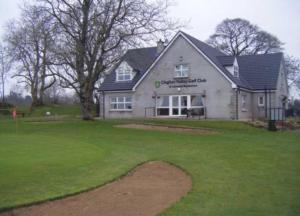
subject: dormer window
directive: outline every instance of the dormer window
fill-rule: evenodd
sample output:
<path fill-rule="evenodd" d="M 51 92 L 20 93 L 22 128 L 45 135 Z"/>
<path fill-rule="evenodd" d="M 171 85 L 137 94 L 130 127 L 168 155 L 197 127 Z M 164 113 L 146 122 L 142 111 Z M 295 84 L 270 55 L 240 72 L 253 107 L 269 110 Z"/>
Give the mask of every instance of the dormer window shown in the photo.
<path fill-rule="evenodd" d="M 133 70 L 126 62 L 122 62 L 116 70 L 116 81 L 119 82 L 126 81 L 130 81 L 132 80 L 134 75 Z"/>
<path fill-rule="evenodd" d="M 235 58 L 233 66 L 233 76 L 235 77 L 239 77 L 239 68 L 238 63 L 236 58 Z"/>
<path fill-rule="evenodd" d="M 237 65 L 234 65 L 234 72 L 233 70 L 234 74 L 233 72 L 234 77 L 239 77 L 239 69 Z"/>
<path fill-rule="evenodd" d="M 188 64 L 179 64 L 175 66 L 175 77 L 177 78 L 181 78 L 188 77 L 189 72 L 189 68 Z"/>

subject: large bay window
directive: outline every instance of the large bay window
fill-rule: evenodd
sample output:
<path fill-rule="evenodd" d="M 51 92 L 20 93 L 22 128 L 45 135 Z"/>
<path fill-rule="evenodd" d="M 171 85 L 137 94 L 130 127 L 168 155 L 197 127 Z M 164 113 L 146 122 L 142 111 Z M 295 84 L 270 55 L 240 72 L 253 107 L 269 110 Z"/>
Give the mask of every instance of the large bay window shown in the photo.
<path fill-rule="evenodd" d="M 157 109 L 157 115 L 160 116 L 186 116 L 189 111 L 191 115 L 195 115 L 200 116 L 204 115 L 204 110 L 203 99 L 201 95 L 164 95 L 166 96 L 161 96 L 157 97 L 156 107 Z"/>
<path fill-rule="evenodd" d="M 122 111 L 128 111 L 132 110 L 132 97 L 130 96 L 120 96 L 116 97 L 111 97 L 110 100 L 110 108 L 111 110 Z"/>
<path fill-rule="evenodd" d="M 175 66 L 175 77 L 177 78 L 181 78 L 188 77 L 189 72 L 189 68 L 188 64 L 179 64 Z"/>

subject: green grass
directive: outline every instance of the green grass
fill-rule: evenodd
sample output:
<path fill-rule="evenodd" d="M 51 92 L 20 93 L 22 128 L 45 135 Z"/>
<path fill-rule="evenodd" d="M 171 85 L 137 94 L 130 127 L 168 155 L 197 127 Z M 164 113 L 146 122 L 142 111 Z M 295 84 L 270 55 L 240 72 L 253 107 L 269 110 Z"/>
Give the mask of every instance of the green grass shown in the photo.
<path fill-rule="evenodd" d="M 55 115 L 74 116 L 80 116 L 81 114 L 80 106 L 78 105 L 47 105 L 39 107 L 33 109 L 31 113 L 30 114 L 28 109 L 23 112 L 29 112 L 27 113 L 31 116 L 37 117 L 35 116 L 45 116 L 47 111 L 51 113 L 51 115 Z"/>
<path fill-rule="evenodd" d="M 17 129 L 13 121 L 4 120 L 0 122 L 0 208 L 7 208 L 59 197 L 96 187 L 121 176 L 138 164 L 148 160 L 162 160 L 171 162 L 181 167 L 191 175 L 193 182 L 193 187 L 187 196 L 161 214 L 164 215 L 300 215 L 300 133 L 295 131 L 287 132 L 269 132 L 251 127 L 244 123 L 223 121 L 150 120 L 146 122 L 170 125 L 182 125 L 211 128 L 219 131 L 219 135 L 194 135 L 154 131 L 148 131 L 113 127 L 118 121 L 103 121 L 85 122 L 77 120 L 58 122 L 34 122 L 18 121 Z"/>
<path fill-rule="evenodd" d="M 80 105 L 57 105 L 53 104 L 51 105 L 46 105 L 37 107 L 33 109 L 30 109 L 30 107 L 17 107 L 17 113 L 19 114 L 18 117 L 23 118 L 21 114 L 25 114 L 26 117 L 35 117 L 33 118 L 40 117 L 46 117 L 46 113 L 50 111 L 50 117 L 60 117 L 58 118 L 65 117 L 80 117 L 81 115 Z M 0 120 L 13 118 L 12 117 L 10 112 L 13 109 L 8 109 L 9 111 L 4 111 L 0 112 Z M 94 110 L 93 113 L 96 114 L 96 110 Z"/>

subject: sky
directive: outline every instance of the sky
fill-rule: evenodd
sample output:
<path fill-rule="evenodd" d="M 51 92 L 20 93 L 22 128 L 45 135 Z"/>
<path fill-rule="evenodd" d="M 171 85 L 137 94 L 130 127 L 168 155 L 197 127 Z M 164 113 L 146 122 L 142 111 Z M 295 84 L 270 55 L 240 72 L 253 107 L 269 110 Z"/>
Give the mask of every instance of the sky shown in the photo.
<path fill-rule="evenodd" d="M 224 18 L 241 18 L 249 20 L 252 23 L 257 25 L 262 29 L 278 37 L 284 44 L 284 52 L 295 57 L 300 58 L 300 0 L 173 0 L 174 4 L 169 10 L 170 16 L 185 21 L 189 21 L 187 26 L 184 31 L 201 40 L 206 40 L 210 35 L 214 33 L 215 28 Z M 8 20 L 13 18 L 17 18 L 19 14 L 19 6 L 23 0 L 0 0 L 0 38 L 4 33 L 4 29 L 3 27 Z"/>

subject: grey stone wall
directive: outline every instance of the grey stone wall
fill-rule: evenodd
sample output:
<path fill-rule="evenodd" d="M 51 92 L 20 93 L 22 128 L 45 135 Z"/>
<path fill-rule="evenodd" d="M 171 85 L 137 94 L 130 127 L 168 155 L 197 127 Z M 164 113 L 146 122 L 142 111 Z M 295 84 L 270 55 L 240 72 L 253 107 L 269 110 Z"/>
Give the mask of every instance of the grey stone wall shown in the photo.
<path fill-rule="evenodd" d="M 205 94 L 204 105 L 206 108 L 206 117 L 216 119 L 236 119 L 236 108 L 238 105 L 238 119 L 250 119 L 263 118 L 265 115 L 265 107 L 258 107 L 258 96 L 265 96 L 265 92 L 258 92 L 256 93 L 240 90 L 236 93 L 235 89 L 232 89 L 231 83 L 202 55 L 182 37 L 178 37 L 164 55 L 145 78 L 138 86 L 135 91 L 121 92 L 110 92 L 105 93 L 105 114 L 106 118 L 117 118 L 146 117 L 153 117 L 155 105 L 155 95 L 159 96 L 168 95 L 201 95 Z M 132 111 L 114 111 L 110 109 L 110 97 L 117 96 L 127 96 L 132 95 Z M 271 94 L 271 107 L 282 105 L 281 100 L 284 95 L 288 95 L 283 66 L 278 81 L 278 90 Z M 175 78 L 175 66 L 178 64 L 188 64 L 190 70 L 188 79 L 179 78 Z M 163 84 L 168 81 L 196 80 L 202 80 L 202 82 L 196 82 L 186 83 L 187 87 L 182 84 Z M 242 95 L 246 95 L 246 108 L 242 109 Z M 103 109 L 101 104 L 102 112 Z M 238 100 L 236 98 L 237 94 Z"/>
<path fill-rule="evenodd" d="M 205 93 L 205 97 L 204 101 L 207 112 L 207 118 L 219 118 L 230 119 L 233 107 L 231 101 L 232 91 L 231 84 L 210 62 L 201 55 L 183 38 L 179 37 L 152 70 L 139 86 L 138 86 L 134 95 L 135 116 L 144 116 L 144 107 L 155 107 L 155 100 L 151 97 L 155 94 L 160 95 L 183 95 L 200 94 Z M 170 85 L 161 84 L 159 88 L 155 88 L 155 82 L 163 80 L 172 80 L 175 76 L 175 65 L 181 63 L 188 64 L 190 68 L 189 79 L 205 79 L 206 82 L 197 83 L 197 87 L 192 87 L 170 88 Z"/>

